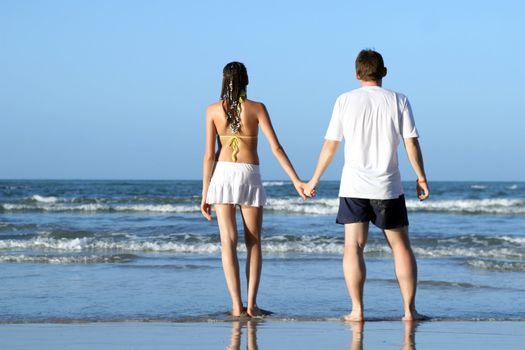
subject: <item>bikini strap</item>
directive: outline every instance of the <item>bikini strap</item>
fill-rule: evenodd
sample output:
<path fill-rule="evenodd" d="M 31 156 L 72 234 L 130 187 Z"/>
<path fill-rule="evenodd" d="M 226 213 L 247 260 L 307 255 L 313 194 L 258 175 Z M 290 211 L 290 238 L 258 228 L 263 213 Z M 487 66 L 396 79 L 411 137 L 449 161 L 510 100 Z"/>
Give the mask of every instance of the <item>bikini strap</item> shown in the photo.
<path fill-rule="evenodd" d="M 229 146 L 232 150 L 232 160 L 233 162 L 237 162 L 237 156 L 239 152 L 239 139 L 246 138 L 257 138 L 257 135 L 253 136 L 245 135 L 219 135 L 219 137 L 226 137 L 230 138 Z"/>

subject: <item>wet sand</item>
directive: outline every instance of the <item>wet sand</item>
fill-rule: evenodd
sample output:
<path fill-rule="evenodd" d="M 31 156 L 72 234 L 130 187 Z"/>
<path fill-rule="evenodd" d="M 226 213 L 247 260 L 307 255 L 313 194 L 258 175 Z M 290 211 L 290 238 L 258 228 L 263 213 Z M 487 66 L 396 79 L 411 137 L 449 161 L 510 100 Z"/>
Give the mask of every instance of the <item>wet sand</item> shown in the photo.
<path fill-rule="evenodd" d="M 166 323 L 147 323 L 142 322 L 50 324 L 0 324 L 0 348 L 11 349 L 54 349 L 58 348 L 79 349 L 239 349 L 288 349 L 292 348 L 311 349 L 480 349 L 522 349 L 525 342 L 525 323 L 517 321 L 485 321 L 479 322 L 447 321 L 424 322 L 415 324 L 398 321 L 367 322 L 363 325 L 358 323 L 353 324 L 335 321 L 314 321 L 310 322 L 257 320 L 238 322 Z"/>

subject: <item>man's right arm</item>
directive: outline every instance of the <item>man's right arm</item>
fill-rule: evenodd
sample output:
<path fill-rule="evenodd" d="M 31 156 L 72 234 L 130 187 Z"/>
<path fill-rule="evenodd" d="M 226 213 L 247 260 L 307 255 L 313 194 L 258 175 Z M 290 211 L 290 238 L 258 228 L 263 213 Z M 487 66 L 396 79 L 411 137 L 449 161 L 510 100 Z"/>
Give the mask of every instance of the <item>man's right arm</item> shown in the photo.
<path fill-rule="evenodd" d="M 405 138 L 404 141 L 405 148 L 410 162 L 417 176 L 417 183 L 416 187 L 418 198 L 422 201 L 429 197 L 429 190 L 425 173 L 422 153 L 420 147 L 419 143 L 418 138 Z"/>

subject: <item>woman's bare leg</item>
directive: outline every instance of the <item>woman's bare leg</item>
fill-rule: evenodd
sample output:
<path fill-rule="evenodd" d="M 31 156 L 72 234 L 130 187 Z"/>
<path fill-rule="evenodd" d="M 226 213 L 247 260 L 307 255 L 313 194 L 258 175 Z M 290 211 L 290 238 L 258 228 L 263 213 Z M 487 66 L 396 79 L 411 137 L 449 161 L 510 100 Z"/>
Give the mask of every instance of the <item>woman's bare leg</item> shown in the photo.
<path fill-rule="evenodd" d="M 240 316 L 243 310 L 241 295 L 239 265 L 237 255 L 237 238 L 238 238 L 235 214 L 235 206 L 228 204 L 216 204 L 215 209 L 220 232 L 221 246 L 221 251 L 222 263 L 227 285 L 232 301 L 232 316 Z"/>
<path fill-rule="evenodd" d="M 249 316 L 262 316 L 263 314 L 261 310 L 257 307 L 256 299 L 260 280 L 262 266 L 261 235 L 263 212 L 263 208 L 259 207 L 241 206 L 241 212 L 244 225 L 245 237 L 245 242 L 247 250 L 246 270 L 248 295 L 247 312 Z"/>
<path fill-rule="evenodd" d="M 363 310 L 363 292 L 366 275 L 366 267 L 364 259 L 364 248 L 367 242 L 369 222 L 356 222 L 358 223 L 345 224 L 345 237 L 343 263 L 343 269 L 346 283 L 352 302 L 352 313 L 344 317 L 346 321 L 364 321 Z"/>

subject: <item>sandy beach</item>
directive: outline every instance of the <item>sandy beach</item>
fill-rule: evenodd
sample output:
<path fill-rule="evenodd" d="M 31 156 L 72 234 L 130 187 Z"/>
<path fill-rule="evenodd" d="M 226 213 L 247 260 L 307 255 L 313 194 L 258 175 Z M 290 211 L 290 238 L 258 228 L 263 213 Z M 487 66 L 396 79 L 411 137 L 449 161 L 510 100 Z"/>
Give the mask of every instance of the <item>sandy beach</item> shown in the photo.
<path fill-rule="evenodd" d="M 523 322 L 504 321 L 500 322 L 468 322 L 460 321 L 424 322 L 417 324 L 405 323 L 401 321 L 375 322 L 367 322 L 363 325 L 332 321 L 293 322 L 260 320 L 243 322 L 161 323 L 94 323 L 72 324 L 5 324 L 0 326 L 0 336 L 2 348 L 11 349 L 22 349 L 37 348 L 42 350 L 59 348 L 78 349 L 255 349 L 288 349 L 292 348 L 311 349 L 490 349 L 522 349 L 525 342 L 525 328 Z"/>

